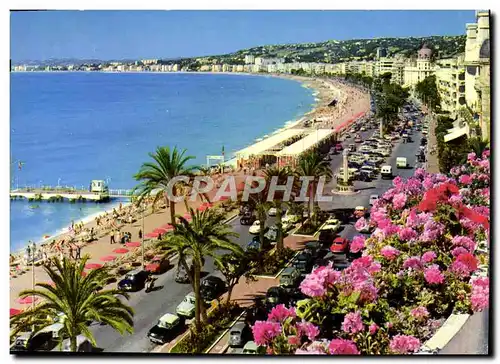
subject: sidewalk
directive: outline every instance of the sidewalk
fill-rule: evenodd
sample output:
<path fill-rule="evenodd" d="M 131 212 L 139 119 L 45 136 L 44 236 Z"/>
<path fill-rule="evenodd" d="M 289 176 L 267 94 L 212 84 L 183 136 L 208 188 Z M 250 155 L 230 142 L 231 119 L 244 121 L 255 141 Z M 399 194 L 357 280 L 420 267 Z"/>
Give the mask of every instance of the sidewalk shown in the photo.
<path fill-rule="evenodd" d="M 432 117 L 429 126 L 428 140 L 427 151 L 428 151 L 427 156 L 427 171 L 430 173 L 439 173 L 439 164 L 437 152 L 437 141 L 435 133 L 435 129 L 437 121 L 435 117 Z M 436 149 L 436 154 L 430 154 L 430 150 L 434 148 Z"/>
<path fill-rule="evenodd" d="M 267 291 L 270 287 L 279 285 L 279 277 L 274 278 L 270 277 L 268 278 L 262 277 L 254 281 L 247 283 L 245 278 L 241 278 L 238 284 L 234 287 L 231 300 L 238 303 L 241 307 L 246 308 L 253 304 L 253 299 L 258 296 L 265 295 Z M 303 249 L 304 245 L 303 243 L 311 240 L 311 238 L 300 236 L 289 235 L 284 240 L 284 246 L 295 250 L 299 250 Z M 227 343 L 229 339 L 229 332 L 227 332 L 214 347 L 210 350 L 209 354 L 221 354 L 227 347 Z M 186 332 L 181 335 L 167 344 L 156 348 L 151 352 L 156 353 L 168 353 L 171 348 L 186 334 Z M 220 299 L 222 302 L 226 297 L 226 293 Z"/>

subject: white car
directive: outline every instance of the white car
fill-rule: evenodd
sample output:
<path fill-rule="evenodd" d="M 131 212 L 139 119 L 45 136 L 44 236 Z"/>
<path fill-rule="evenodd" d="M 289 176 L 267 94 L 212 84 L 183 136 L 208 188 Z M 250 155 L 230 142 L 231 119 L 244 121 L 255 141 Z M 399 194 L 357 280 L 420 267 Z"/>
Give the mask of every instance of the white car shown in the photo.
<path fill-rule="evenodd" d="M 276 216 L 277 212 L 277 209 L 275 207 L 271 207 L 268 212 L 268 215 L 271 216 Z"/>
<path fill-rule="evenodd" d="M 365 126 L 362 126 L 360 129 L 360 131 L 366 131 L 367 130 Z"/>
<path fill-rule="evenodd" d="M 177 315 L 187 317 L 189 318 L 194 316 L 195 312 L 195 302 L 196 304 L 195 296 L 194 292 L 190 292 L 189 294 L 185 296 L 184 300 L 177 306 L 176 311 Z"/>
<path fill-rule="evenodd" d="M 299 221 L 300 219 L 301 218 L 297 215 L 292 214 L 287 211 L 283 217 L 282 215 L 282 223 L 288 223 L 293 224 Z"/>
<path fill-rule="evenodd" d="M 259 234 L 260 232 L 260 222 L 261 221 L 257 220 L 251 225 L 253 226 L 250 226 L 249 231 L 250 234 Z"/>
<path fill-rule="evenodd" d="M 341 226 L 341 222 L 337 219 L 328 219 L 325 223 L 321 229 L 322 230 L 332 230 L 336 232 L 340 227 Z"/>
<path fill-rule="evenodd" d="M 371 194 L 373 195 L 370 195 L 369 201 L 369 205 L 372 206 L 373 206 L 374 202 L 378 200 L 379 198 L 379 196 L 375 194 Z"/>

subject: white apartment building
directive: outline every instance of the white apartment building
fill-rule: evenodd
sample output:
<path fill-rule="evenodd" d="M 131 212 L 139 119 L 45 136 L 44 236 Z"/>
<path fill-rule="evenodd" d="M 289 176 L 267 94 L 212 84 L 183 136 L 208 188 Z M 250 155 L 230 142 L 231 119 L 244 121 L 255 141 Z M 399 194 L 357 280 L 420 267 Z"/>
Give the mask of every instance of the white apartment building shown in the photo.
<path fill-rule="evenodd" d="M 442 110 L 450 112 L 452 118 L 456 118 L 458 110 L 466 104 L 465 93 L 465 78 L 464 55 L 462 54 L 456 58 L 442 59 L 436 61 L 435 71 L 437 87 L 441 98 L 441 106 Z"/>
<path fill-rule="evenodd" d="M 244 60 L 245 62 L 245 64 L 254 64 L 255 62 L 255 56 L 251 55 L 246 55 Z"/>

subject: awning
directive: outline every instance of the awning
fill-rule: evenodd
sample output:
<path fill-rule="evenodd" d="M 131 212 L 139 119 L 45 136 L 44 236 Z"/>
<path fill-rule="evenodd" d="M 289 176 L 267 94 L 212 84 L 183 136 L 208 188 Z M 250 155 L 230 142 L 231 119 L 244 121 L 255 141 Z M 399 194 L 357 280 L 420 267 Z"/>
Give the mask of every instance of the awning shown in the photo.
<path fill-rule="evenodd" d="M 242 158 L 248 158 L 253 155 L 265 154 L 264 152 L 293 137 L 302 134 L 304 131 L 304 129 L 286 129 L 281 132 L 271 136 L 250 146 L 239 151 L 235 153 L 237 157 Z"/>
<path fill-rule="evenodd" d="M 450 133 L 446 134 L 444 137 L 444 142 L 448 142 L 450 141 L 458 138 L 465 135 L 468 137 L 469 135 L 470 129 L 468 124 L 461 128 L 455 128 L 451 129 Z"/>
<path fill-rule="evenodd" d="M 325 139 L 331 136 L 335 132 L 331 129 L 317 129 L 311 133 L 300 140 L 291 145 L 286 147 L 275 155 L 279 157 L 288 156 L 298 156 L 304 152 L 315 146 Z"/>

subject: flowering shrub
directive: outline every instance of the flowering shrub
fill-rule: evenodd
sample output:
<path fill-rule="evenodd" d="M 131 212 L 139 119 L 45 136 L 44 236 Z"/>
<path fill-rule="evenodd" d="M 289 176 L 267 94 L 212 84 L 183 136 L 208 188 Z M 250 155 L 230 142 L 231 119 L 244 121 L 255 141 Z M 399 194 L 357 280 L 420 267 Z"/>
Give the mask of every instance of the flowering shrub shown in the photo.
<path fill-rule="evenodd" d="M 332 264 L 317 268 L 302 281 L 300 288 L 306 299 L 298 302 L 295 310 L 281 307 L 272 310 L 266 323 L 255 323 L 254 332 L 256 342 L 267 346 L 267 353 L 325 354 L 410 354 L 419 350 L 421 344 L 431 337 L 451 313 L 470 313 L 488 308 L 489 294 L 489 281 L 487 277 L 473 278 L 482 264 L 488 264 L 488 255 L 476 252 L 477 242 L 487 241 L 489 233 L 490 165 L 487 152 L 480 159 L 472 152 L 464 166 L 452 168 L 449 176 L 428 173 L 422 169 L 416 169 L 414 176 L 406 180 L 399 177 L 394 178 L 393 186 L 372 206 L 369 223 L 376 227 L 370 238 L 354 237 L 350 252 L 362 254 L 360 258 L 354 259 L 349 267 L 340 272 L 334 270 Z M 356 230 L 364 228 L 369 222 L 361 217 L 355 225 Z"/>

